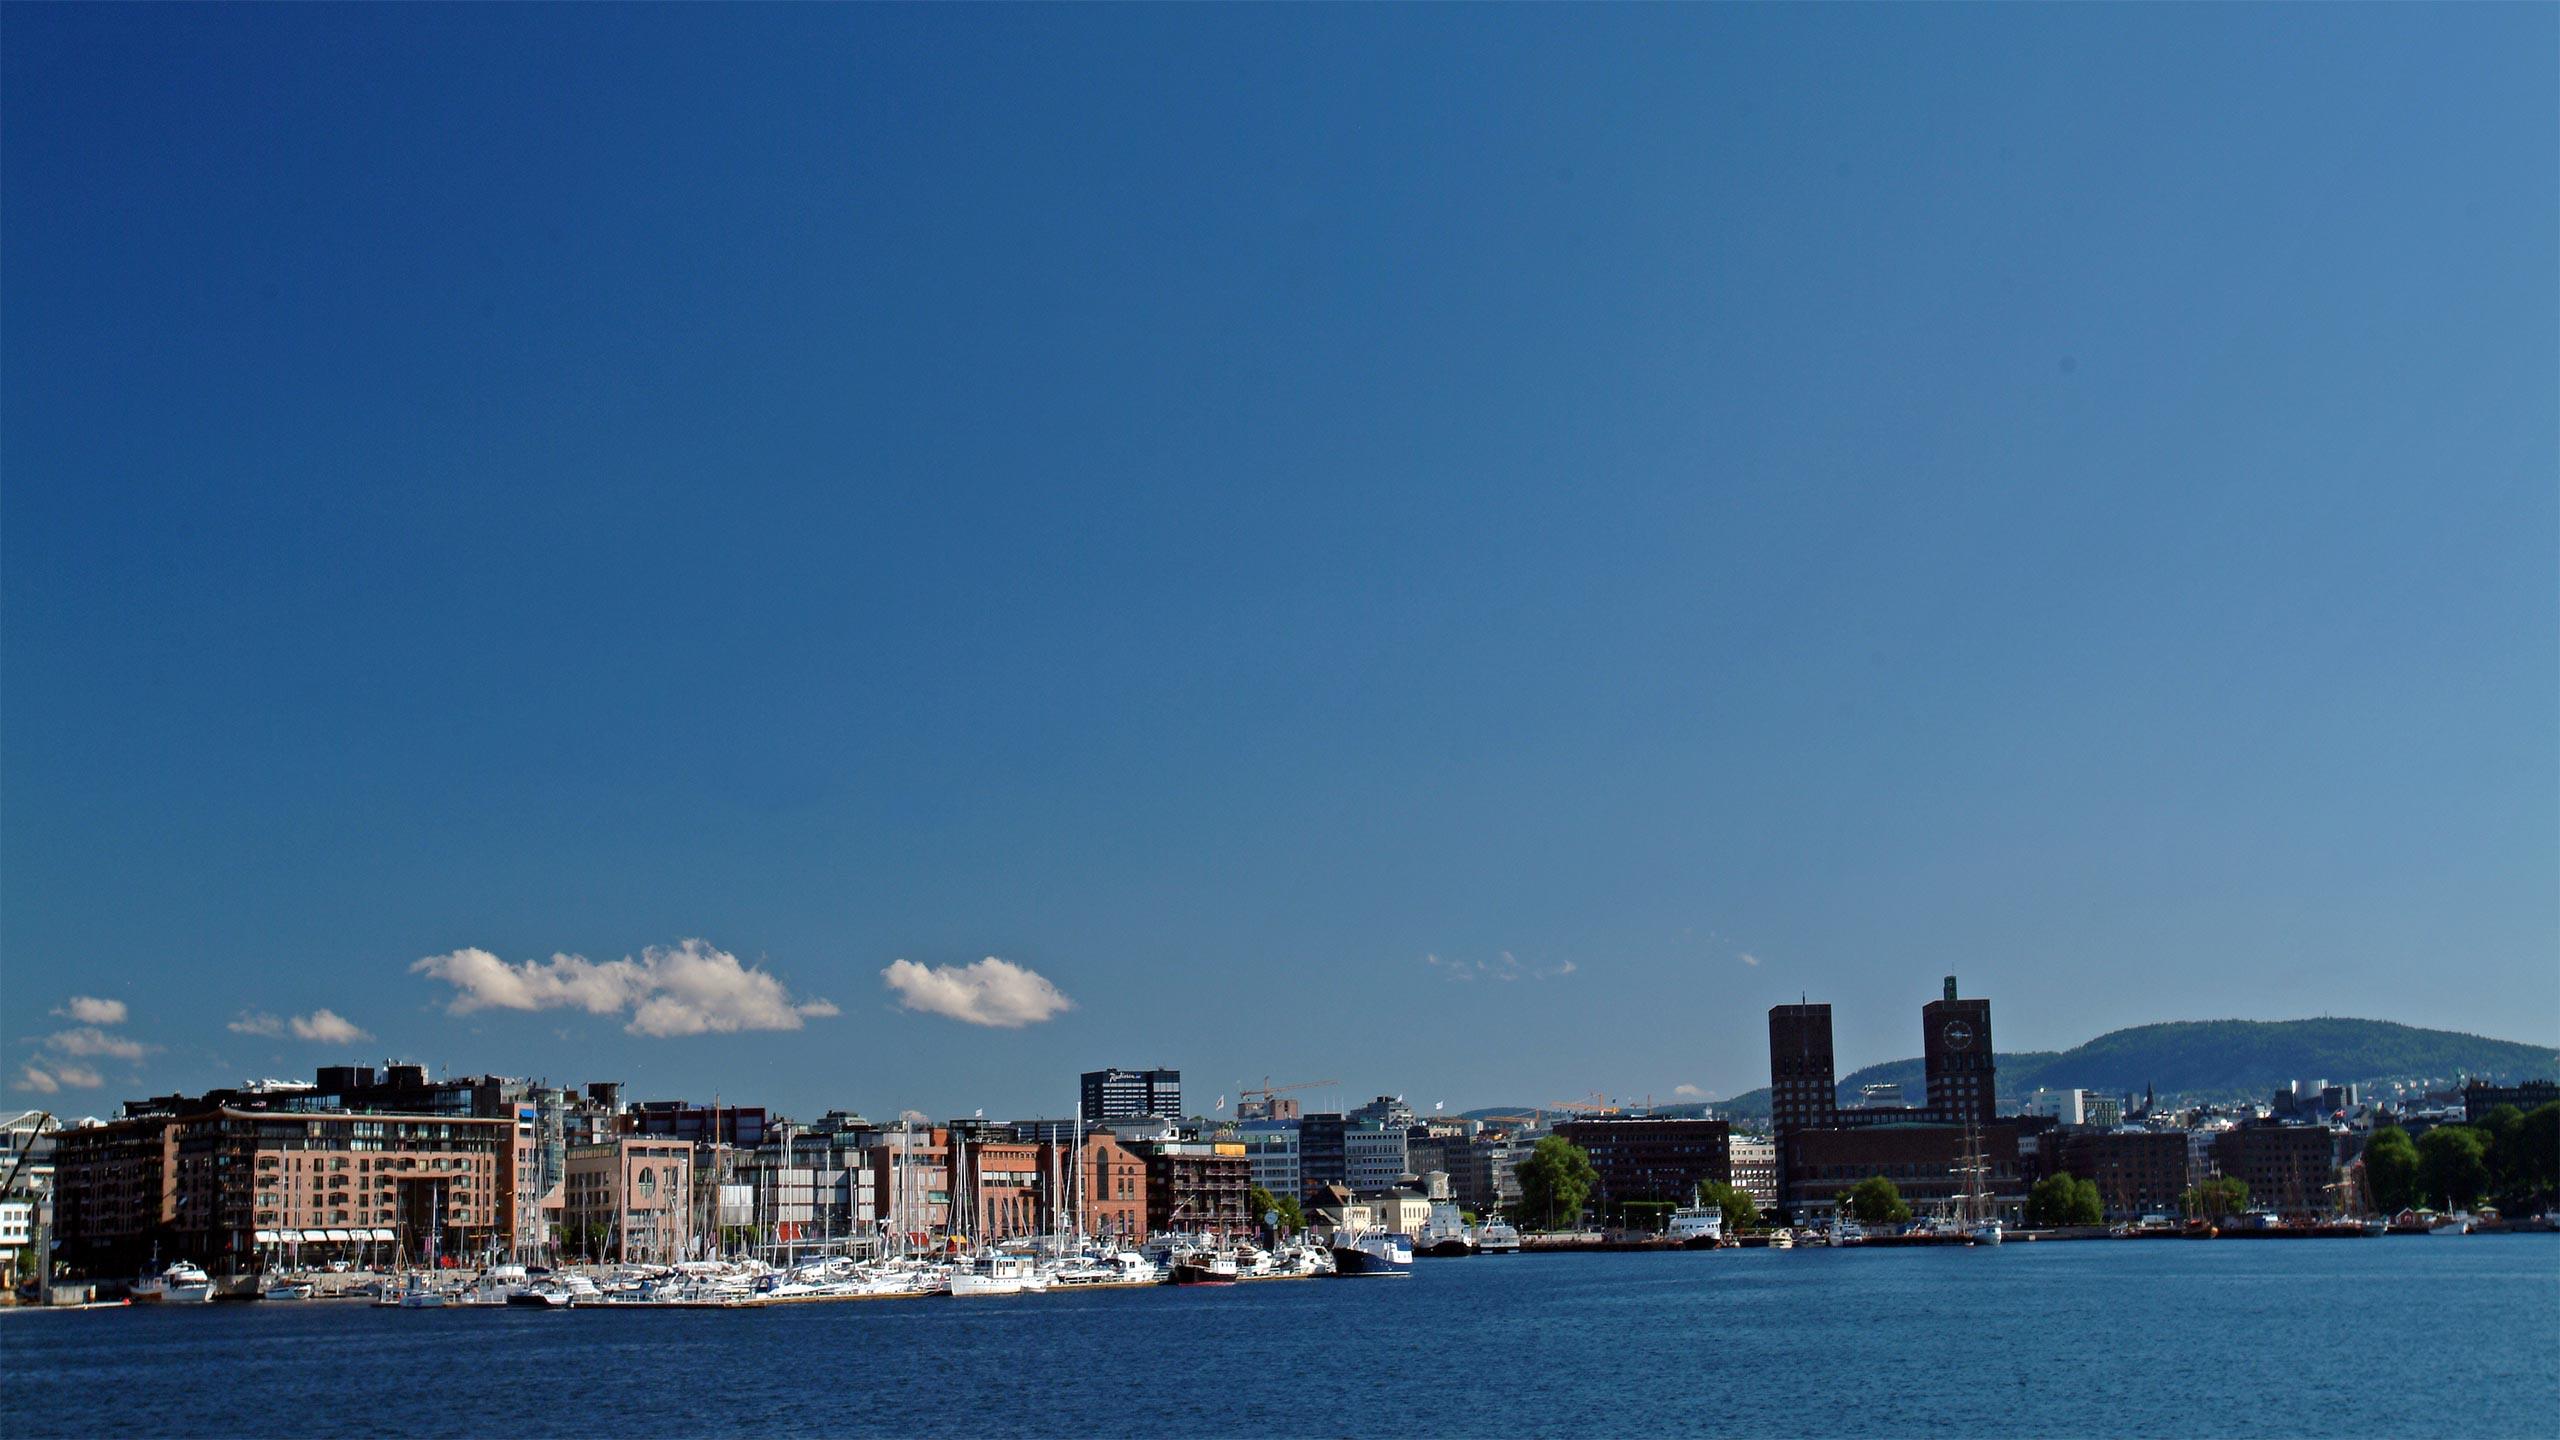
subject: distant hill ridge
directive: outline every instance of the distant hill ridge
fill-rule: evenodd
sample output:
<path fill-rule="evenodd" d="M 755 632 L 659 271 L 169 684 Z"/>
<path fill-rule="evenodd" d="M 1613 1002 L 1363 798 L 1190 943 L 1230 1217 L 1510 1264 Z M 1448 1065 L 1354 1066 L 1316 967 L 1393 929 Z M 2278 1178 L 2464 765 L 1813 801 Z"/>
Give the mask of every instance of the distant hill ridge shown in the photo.
<path fill-rule="evenodd" d="M 2117 1030 L 2065 1051 L 1999 1053 L 1996 1057 L 2002 1099 L 2016 1099 L 2040 1088 L 2080 1088 L 2107 1093 L 2139 1093 L 2149 1085 L 2161 1094 L 2223 1098 L 2263 1097 L 2288 1080 L 2364 1083 L 2428 1080 L 2448 1082 L 2461 1075 L 2508 1082 L 2525 1078 L 2560 1078 L 2560 1048 L 2365 1019 L 2323 1018 L 2285 1021 L 2212 1020 L 2163 1022 Z M 1870 1065 L 1840 1078 L 1842 1104 L 1855 1104 L 1862 1085 L 1898 1081 L 1912 1104 L 1925 1099 L 1923 1061 L 1913 1058 Z M 1717 1113 L 1744 1117 L 1768 1114 L 1766 1087 L 1712 1103 Z M 1707 1106 L 1656 1107 L 1659 1114 L 1695 1114 Z M 1467 1112 L 1475 1116 L 1527 1112 L 1535 1106 Z"/>

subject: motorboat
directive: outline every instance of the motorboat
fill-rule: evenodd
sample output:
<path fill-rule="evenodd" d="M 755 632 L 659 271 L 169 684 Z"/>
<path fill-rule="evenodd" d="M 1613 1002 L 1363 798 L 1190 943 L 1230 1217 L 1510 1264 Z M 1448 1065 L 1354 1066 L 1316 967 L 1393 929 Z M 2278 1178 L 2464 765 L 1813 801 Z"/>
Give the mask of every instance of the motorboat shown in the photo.
<path fill-rule="evenodd" d="M 1045 1291 L 1049 1286 L 1049 1278 L 1029 1255 L 998 1251 L 986 1255 L 974 1266 L 953 1269 L 949 1277 L 948 1291 L 954 1298 L 1008 1295 Z"/>
<path fill-rule="evenodd" d="M 278 1281 L 262 1287 L 258 1293 L 262 1301 L 298 1302 L 311 1300 L 316 1292 L 312 1283 L 296 1281 Z"/>
<path fill-rule="evenodd" d="M 135 1303 L 203 1303 L 212 1299 L 212 1281 L 205 1269 L 188 1261 L 179 1259 L 158 1273 L 146 1275 L 133 1283 L 128 1292 Z"/>
<path fill-rule="evenodd" d="M 1521 1247 L 1520 1235 L 1514 1226 L 1495 1218 L 1487 1222 L 1476 1230 L 1475 1240 L 1477 1252 L 1481 1254 L 1517 1254 Z"/>
<path fill-rule="evenodd" d="M 1985 1219 L 1972 1226 L 1968 1233 L 1970 1244 L 1997 1246 L 2003 1243 L 2003 1227 L 1998 1219 Z"/>

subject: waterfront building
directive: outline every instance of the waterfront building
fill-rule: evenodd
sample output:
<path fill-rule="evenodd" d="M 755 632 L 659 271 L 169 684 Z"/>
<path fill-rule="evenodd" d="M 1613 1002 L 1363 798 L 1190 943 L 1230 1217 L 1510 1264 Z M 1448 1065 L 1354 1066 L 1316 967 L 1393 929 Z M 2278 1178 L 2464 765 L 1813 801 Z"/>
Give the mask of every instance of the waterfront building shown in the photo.
<path fill-rule="evenodd" d="M 2059 1137 L 2059 1163 L 2063 1169 L 2096 1185 L 2106 1218 L 2111 1221 L 2140 1219 L 2143 1215 L 2176 1213 L 2184 1193 L 2193 1183 L 2188 1135 L 2179 1131 L 2085 1130 Z"/>
<path fill-rule="evenodd" d="M 1152 1116 L 1176 1122 L 1184 1118 L 1180 1071 L 1171 1069 L 1129 1070 L 1110 1068 L 1081 1074 L 1080 1081 L 1082 1112 L 1086 1120 L 1106 1122 Z"/>
<path fill-rule="evenodd" d="M 604 1142 L 571 1146 L 567 1155 L 561 1220 L 563 1248 L 572 1255 L 623 1262 L 671 1263 L 693 1257 L 696 1231 L 694 1197 L 695 1145 L 674 1138 L 626 1135 Z"/>
<path fill-rule="evenodd" d="M 1035 1234 L 1041 1223 L 1042 1146 L 1010 1140 L 971 1136 L 965 1139 L 962 1155 L 966 1178 L 964 1192 L 970 1199 L 971 1211 L 961 1216 L 955 1228 L 974 1242 L 985 1242 Z"/>
<path fill-rule="evenodd" d="M 1083 1137 L 1081 1144 L 1064 1157 L 1069 1163 L 1062 1187 L 1051 1202 L 1060 1209 L 1041 1215 L 1043 1226 L 1066 1231 L 1074 1226 L 1076 1206 L 1081 1205 L 1083 1228 L 1090 1235 L 1115 1237 L 1132 1243 L 1144 1239 L 1148 1231 L 1147 1156 L 1110 1132 L 1096 1129 Z M 1054 1175 L 1061 1145 L 1056 1141 L 1042 1147 L 1044 1164 Z"/>
<path fill-rule="evenodd" d="M 1347 1186 L 1359 1194 L 1392 1188 L 1411 1173 L 1406 1126 L 1371 1119 L 1354 1121 L 1342 1131 L 1343 1161 Z"/>
<path fill-rule="evenodd" d="M 1978 1143 L 1989 1172 L 1984 1178 L 1992 1212 L 2014 1223 L 2023 1213 L 2025 1195 L 2016 1128 L 2006 1125 L 1966 1126 L 1915 1123 L 1795 1132 L 1784 1151 L 1783 1207 L 1799 1222 L 1829 1211 L 1840 1195 L 1871 1175 L 1890 1179 L 1916 1214 L 1948 1208 L 1970 1182 L 1956 1173 L 1972 1144 Z"/>
<path fill-rule="evenodd" d="M 948 1232 L 953 1212 L 949 1130 L 941 1128 L 901 1126 L 880 1132 L 863 1151 L 872 1175 L 871 1189 L 882 1207 L 878 1218 L 888 1232 L 904 1237 L 906 1243 L 920 1245 Z"/>
<path fill-rule="evenodd" d="M 1923 1006 L 1924 1054 L 1928 1107 L 1934 1118 L 1952 1123 L 1988 1123 L 1996 1118 L 1997 1108 L 1990 1007 L 1988 998 L 1959 998 L 1956 976 L 1944 978 L 1942 997 Z"/>
<path fill-rule="evenodd" d="M 95 1273 L 117 1273 L 146 1260 L 156 1247 L 165 1257 L 193 1259 L 220 1273 L 248 1268 L 259 1250 L 280 1245 L 397 1252 L 418 1261 L 506 1249 L 518 1149 L 512 1119 L 474 1116 L 276 1112 L 224 1106 L 200 1110 L 182 1097 L 186 1113 L 142 1113 L 62 1132 L 57 1138 L 57 1231 L 63 1259 Z"/>
<path fill-rule="evenodd" d="M 2478 1080 L 2467 1081 L 2462 1092 L 2462 1103 L 2466 1123 L 2476 1123 L 2500 1105 L 2511 1105 L 2522 1111 L 2529 1111 L 2560 1100 L 2560 1082 L 2546 1079 L 2533 1079 L 2510 1085 L 2497 1085 Z"/>
<path fill-rule="evenodd" d="M 1830 1126 L 1838 1112 L 1838 1091 L 1834 1063 L 1831 1007 L 1826 1004 L 1801 1003 L 1772 1007 L 1769 1013 L 1772 1122 L 1782 1157 L 1790 1134 L 1798 1129 Z"/>
<path fill-rule="evenodd" d="M 1692 1203 L 1701 1182 L 1730 1183 L 1729 1121 L 1693 1118 L 1613 1117 L 1572 1120 L 1558 1124 L 1554 1133 L 1588 1152 L 1596 1175 L 1592 1203 L 1603 1215 L 1618 1216 L 1629 1202 L 1652 1202 L 1684 1205 Z"/>
<path fill-rule="evenodd" d="M 0 1274 L 14 1275 L 21 1256 L 36 1244 L 38 1202 L 30 1197 L 14 1195 L 0 1200 Z"/>
<path fill-rule="evenodd" d="M 1242 1121 L 1236 1134 L 1249 1162 L 1251 1183 L 1277 1197 L 1299 1198 L 1302 1184 L 1299 1161 L 1300 1127 L 1296 1120 L 1267 1119 Z"/>
<path fill-rule="evenodd" d="M 1178 1231 L 1226 1236 L 1250 1235 L 1260 1219 L 1249 1214 L 1250 1164 L 1240 1143 L 1228 1142 L 1161 1142 L 1140 1147 L 1145 1161 L 1146 1221 L 1148 1233 Z"/>
<path fill-rule="evenodd" d="M 2327 1127 L 2255 1123 L 2233 1126 L 2215 1137 L 2213 1159 L 2220 1175 L 2239 1178 L 2248 1188 L 2252 1205 L 2290 1215 L 2323 1214 L 2333 1206 L 2330 1187 L 2337 1177 L 2339 1134 Z"/>
<path fill-rule="evenodd" d="M 1779 1176 L 1775 1141 L 1762 1137 L 1735 1136 L 1728 1139 L 1729 1184 L 1749 1195 L 1762 1212 L 1775 1212 L 1779 1198 Z"/>
<path fill-rule="evenodd" d="M 1366 1210 L 1369 1224 L 1395 1234 L 1411 1236 L 1419 1233 L 1432 1214 L 1432 1202 L 1424 1193 L 1411 1187 L 1397 1186 L 1378 1191 L 1357 1193 L 1356 1204 Z"/>

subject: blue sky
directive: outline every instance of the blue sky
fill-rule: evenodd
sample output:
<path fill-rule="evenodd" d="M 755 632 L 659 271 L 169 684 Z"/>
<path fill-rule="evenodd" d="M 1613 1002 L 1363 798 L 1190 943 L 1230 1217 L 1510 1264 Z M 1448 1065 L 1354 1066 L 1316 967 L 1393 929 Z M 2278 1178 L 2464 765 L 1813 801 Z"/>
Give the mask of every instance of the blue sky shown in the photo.
<path fill-rule="evenodd" d="M 1836 1003 L 1845 1062 L 1904 1056 L 1942 972 L 1991 997 L 2002 1048 L 2055 1047 L 2152 1019 L 2357 1014 L 2546 1041 L 2560 1033 L 2559 164 L 2552 8 L 827 9 L 16 7 L 5 16 L 0 916 L 13 1096 L 96 1112 L 123 1096 L 376 1055 L 792 1108 L 1061 1111 L 1084 1067 L 1176 1064 L 1205 1096 L 1266 1074 L 1462 1105 L 1750 1088 L 1765 1077 L 1765 1007 L 1804 993 Z"/>

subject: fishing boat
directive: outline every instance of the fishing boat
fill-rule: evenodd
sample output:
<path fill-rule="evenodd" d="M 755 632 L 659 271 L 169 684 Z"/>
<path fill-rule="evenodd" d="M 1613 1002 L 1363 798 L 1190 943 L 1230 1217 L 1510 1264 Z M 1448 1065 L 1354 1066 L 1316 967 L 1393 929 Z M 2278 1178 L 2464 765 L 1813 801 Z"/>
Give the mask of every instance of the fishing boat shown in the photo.
<path fill-rule="evenodd" d="M 1240 1276 L 1236 1258 L 1232 1253 L 1208 1249 L 1193 1249 L 1175 1255 L 1171 1268 L 1171 1277 L 1174 1284 L 1185 1286 L 1218 1286 L 1235 1284 Z"/>
<path fill-rule="evenodd" d="M 1411 1274 L 1414 1254 L 1409 1237 L 1376 1228 L 1361 1231 L 1337 1230 L 1329 1247 L 1335 1264 L 1335 1274 L 1342 1278 L 1368 1278 Z"/>

